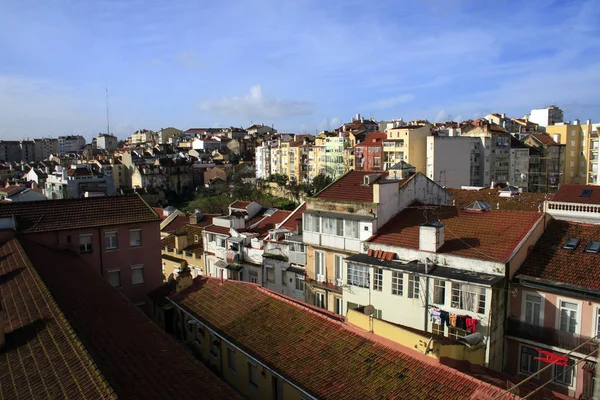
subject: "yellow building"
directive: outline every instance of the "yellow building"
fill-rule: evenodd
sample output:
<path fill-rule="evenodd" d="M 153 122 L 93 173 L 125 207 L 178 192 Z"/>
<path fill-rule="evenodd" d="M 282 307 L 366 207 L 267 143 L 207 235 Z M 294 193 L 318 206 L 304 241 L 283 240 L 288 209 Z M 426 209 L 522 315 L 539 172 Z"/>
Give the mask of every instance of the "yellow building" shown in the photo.
<path fill-rule="evenodd" d="M 589 119 L 585 124 L 579 124 L 579 120 L 572 124 L 567 124 L 551 125 L 546 128 L 546 132 L 557 142 L 566 146 L 565 155 L 565 161 L 562 182 L 570 184 L 598 184 L 598 158 L 599 144 L 598 129 L 600 124 L 592 124 Z"/>
<path fill-rule="evenodd" d="M 178 276 L 182 269 L 186 266 L 190 269 L 192 276 L 196 277 L 204 274 L 203 270 L 204 266 L 204 260 L 202 238 L 203 227 L 187 224 L 186 226 L 162 240 L 162 266 L 164 281 L 172 280 Z"/>
<path fill-rule="evenodd" d="M 387 140 L 383 143 L 384 161 L 384 167 L 386 170 L 399 162 L 404 161 L 415 167 L 417 172 L 426 173 L 427 145 L 427 137 L 431 135 L 431 124 L 426 121 L 416 121 L 413 123 L 387 130 Z"/>

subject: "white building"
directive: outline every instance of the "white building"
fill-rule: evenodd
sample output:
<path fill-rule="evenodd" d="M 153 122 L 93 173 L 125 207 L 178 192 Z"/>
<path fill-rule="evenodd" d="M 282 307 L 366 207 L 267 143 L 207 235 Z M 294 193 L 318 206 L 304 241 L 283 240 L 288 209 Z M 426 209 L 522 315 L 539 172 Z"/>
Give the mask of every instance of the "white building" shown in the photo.
<path fill-rule="evenodd" d="M 116 150 L 118 147 L 118 140 L 116 136 L 107 134 L 99 134 L 96 143 L 98 149 L 103 149 L 107 150 L 112 151 Z"/>
<path fill-rule="evenodd" d="M 196 150 L 201 150 L 210 152 L 221 149 L 223 143 L 219 140 L 214 138 L 194 138 L 192 142 L 192 148 Z"/>
<path fill-rule="evenodd" d="M 427 149 L 426 176 L 430 179 L 443 186 L 451 188 L 459 188 L 462 186 L 468 186 L 477 185 L 480 172 L 480 153 L 481 139 L 476 137 L 448 136 L 427 136 Z"/>
<path fill-rule="evenodd" d="M 72 135 L 68 136 L 59 136 L 58 141 L 58 155 L 64 155 L 70 153 L 76 153 L 81 151 L 86 145 L 86 141 L 84 137 L 80 135 Z"/>
<path fill-rule="evenodd" d="M 530 114 L 528 120 L 537 124 L 542 127 L 546 127 L 552 125 L 562 122 L 564 117 L 563 112 L 559 107 L 553 106 L 548 107 L 539 109 L 533 109 Z"/>
<path fill-rule="evenodd" d="M 110 195 L 115 194 L 115 187 L 113 177 L 96 172 L 90 164 L 73 165 L 69 169 L 59 166 L 56 167 L 56 172 L 49 174 L 46 180 L 44 192 L 45 196 L 49 199 L 78 198 L 83 197 L 89 197 L 99 195 Z"/>

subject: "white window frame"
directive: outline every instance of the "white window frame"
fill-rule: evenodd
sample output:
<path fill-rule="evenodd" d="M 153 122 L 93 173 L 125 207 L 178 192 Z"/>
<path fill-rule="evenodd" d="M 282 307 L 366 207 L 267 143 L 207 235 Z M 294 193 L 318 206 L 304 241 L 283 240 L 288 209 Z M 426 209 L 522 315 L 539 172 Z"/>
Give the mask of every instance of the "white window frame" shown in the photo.
<path fill-rule="evenodd" d="M 219 354 L 219 344 L 215 345 L 214 342 L 217 341 L 217 337 L 214 333 L 209 331 L 209 351 L 210 355 L 214 358 L 217 358 Z"/>
<path fill-rule="evenodd" d="M 119 231 L 116 230 L 112 231 L 106 231 L 104 232 L 105 244 L 105 250 L 118 250 L 118 232 Z M 111 242 L 110 245 L 107 243 L 107 239 L 110 239 L 109 242 Z M 115 239 L 115 243 L 112 243 L 112 239 L 113 238 Z"/>
<path fill-rule="evenodd" d="M 139 285 L 144 283 L 145 282 L 144 271 L 144 265 L 140 264 L 136 265 L 131 266 L 131 273 L 132 285 Z M 135 282 L 134 279 L 134 271 L 138 271 L 141 270 L 141 278 L 142 278 L 140 282 Z"/>
<path fill-rule="evenodd" d="M 299 274 L 295 274 L 295 290 L 300 292 L 304 292 L 305 284 L 305 278 L 304 276 Z"/>
<path fill-rule="evenodd" d="M 343 285 L 343 279 L 344 261 L 345 256 L 343 255 L 338 254 L 334 254 L 334 269 L 335 283 L 338 287 Z"/>
<path fill-rule="evenodd" d="M 556 300 L 556 310 L 557 308 L 555 326 L 557 330 L 562 330 L 560 329 L 561 315 L 561 303 L 564 302 L 573 303 L 577 305 L 577 317 L 575 334 L 580 334 L 582 314 L 582 305 L 581 301 L 570 298 L 564 297 L 557 297 Z"/>
<path fill-rule="evenodd" d="M 532 324 L 526 320 L 526 315 L 527 295 L 537 296 L 541 298 L 540 315 L 539 326 L 543 326 L 544 321 L 545 297 L 543 293 L 536 292 L 530 291 L 521 291 L 521 321 Z"/>
<path fill-rule="evenodd" d="M 334 297 L 334 313 L 338 314 L 339 315 L 343 315 L 343 298 L 341 297 Z"/>
<path fill-rule="evenodd" d="M 366 288 L 370 288 L 370 268 L 367 266 L 359 265 L 357 264 L 347 263 L 347 276 L 346 280 L 347 284 L 353 286 Z"/>
<path fill-rule="evenodd" d="M 451 281 L 451 287 L 450 298 L 451 302 L 450 306 L 455 309 L 473 312 L 479 314 L 485 314 L 488 301 L 487 289 L 486 287 L 464 282 L 455 281 Z M 474 302 L 474 309 L 463 308 L 466 306 L 461 307 L 461 302 L 464 302 L 462 294 L 465 291 L 464 286 L 469 286 L 476 289 L 478 292 L 466 291 L 475 295 Z M 455 295 L 455 290 L 454 285 L 458 285 L 458 303 L 455 303 L 453 299 Z M 480 305 L 481 299 L 479 298 L 483 295 L 484 296 L 483 309 L 480 313 Z"/>
<path fill-rule="evenodd" d="M 326 256 L 325 252 L 317 251 L 315 251 L 315 277 L 318 282 L 325 282 L 326 280 Z"/>
<path fill-rule="evenodd" d="M 82 253 L 88 253 L 93 251 L 93 238 L 92 234 L 80 234 L 79 237 L 79 252 Z M 82 243 L 82 238 L 89 238 L 89 243 Z M 81 246 L 85 246 L 84 250 Z"/>
<path fill-rule="evenodd" d="M 537 351 L 532 347 L 519 344 L 518 359 L 518 370 L 520 374 L 527 375 L 532 375 L 540 371 L 540 361 L 538 360 L 531 360 L 532 363 L 537 363 L 537 367 L 536 371 L 527 371 L 523 370 L 522 359 L 522 353 L 524 348 L 532 349 L 533 351 L 537 353 Z M 535 379 L 539 379 L 539 375 L 540 374 L 536 375 Z M 535 355 L 531 354 L 531 355 L 535 357 Z"/>
<path fill-rule="evenodd" d="M 142 247 L 143 243 L 142 234 L 142 230 L 138 228 L 139 229 L 130 229 L 129 231 L 130 247 L 135 248 L 137 248 Z M 132 237 L 132 233 L 135 232 L 139 232 L 139 245 L 137 242 L 133 242 Z"/>
<path fill-rule="evenodd" d="M 392 279 L 391 283 L 392 285 L 391 290 L 391 294 L 397 296 L 403 296 L 404 290 L 403 291 L 404 273 L 401 271 L 392 271 Z M 396 293 L 393 292 L 396 291 Z"/>
<path fill-rule="evenodd" d="M 325 309 L 326 309 L 327 305 L 327 298 L 326 293 L 317 291 L 316 293 L 315 291 L 315 306 Z"/>
<path fill-rule="evenodd" d="M 383 286 L 384 282 L 383 275 L 384 277 L 384 272 L 383 268 L 375 267 L 373 267 L 373 290 L 376 291 L 383 291 Z"/>
<path fill-rule="evenodd" d="M 418 299 L 420 295 L 420 279 L 419 275 L 409 273 L 408 276 L 408 284 L 407 297 L 409 298 Z"/>
<path fill-rule="evenodd" d="M 446 286 L 447 281 L 442 279 L 434 278 L 433 281 L 433 294 L 432 303 L 434 304 L 441 305 L 445 305 L 446 296 L 447 292 L 447 284 Z M 440 289 L 443 288 L 443 292 L 442 301 L 440 302 L 436 302 L 436 289 Z"/>
<path fill-rule="evenodd" d="M 575 390 L 577 379 L 577 365 L 576 361 L 568 357 L 567 356 L 568 362 L 572 360 L 573 364 L 571 367 L 572 373 L 571 379 L 571 383 L 570 385 L 561 381 L 559 381 L 555 379 L 555 375 L 557 372 L 557 367 L 561 366 L 556 365 L 556 364 L 552 366 L 552 382 L 557 385 L 569 388 Z M 566 368 L 568 367 L 560 367 L 562 368 Z"/>

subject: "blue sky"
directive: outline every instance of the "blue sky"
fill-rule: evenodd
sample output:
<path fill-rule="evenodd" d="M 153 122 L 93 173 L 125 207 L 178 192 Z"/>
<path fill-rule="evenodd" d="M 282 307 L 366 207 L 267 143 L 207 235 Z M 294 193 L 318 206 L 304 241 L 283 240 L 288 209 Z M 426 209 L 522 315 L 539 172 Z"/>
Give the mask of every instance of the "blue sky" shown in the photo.
<path fill-rule="evenodd" d="M 106 131 L 105 86 L 110 90 L 111 131 L 124 138 L 138 128 L 230 126 L 248 126 L 252 123 L 274 124 L 280 131 L 313 133 L 318 129 L 337 127 L 357 113 L 380 120 L 393 118 L 438 120 L 475 118 L 491 112 L 503 112 L 518 118 L 534 108 L 555 104 L 563 108 L 567 118 L 600 120 L 600 0 L 563 2 L 549 1 L 449 1 L 423 0 L 418 2 L 393 0 L 366 1 L 258 0 L 229 1 L 127 0 L 0 0 L 0 139 L 10 139 L 80 133 L 89 138 Z"/>

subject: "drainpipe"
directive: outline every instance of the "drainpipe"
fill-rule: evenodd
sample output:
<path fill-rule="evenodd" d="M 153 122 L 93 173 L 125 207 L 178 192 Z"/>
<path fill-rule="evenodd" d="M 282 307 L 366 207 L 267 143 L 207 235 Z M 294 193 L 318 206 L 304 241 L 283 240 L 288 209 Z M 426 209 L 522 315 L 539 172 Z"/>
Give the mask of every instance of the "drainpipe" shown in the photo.
<path fill-rule="evenodd" d="M 101 234 L 101 230 L 102 229 L 98 228 L 98 248 L 100 256 L 100 273 L 102 277 L 104 276 L 103 271 L 103 264 L 102 245 Z"/>
<path fill-rule="evenodd" d="M 426 281 L 425 298 L 425 302 L 424 327 L 424 331 L 427 332 L 428 330 L 428 323 L 429 317 L 428 319 L 429 297 L 429 285 L 428 264 L 428 260 L 426 257 L 425 264 Z"/>

